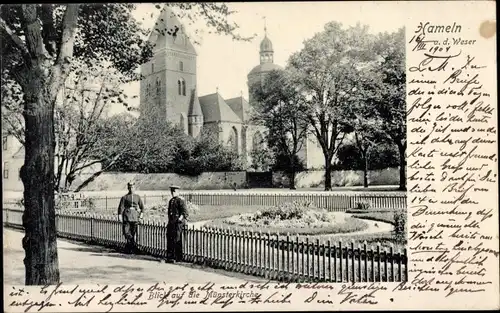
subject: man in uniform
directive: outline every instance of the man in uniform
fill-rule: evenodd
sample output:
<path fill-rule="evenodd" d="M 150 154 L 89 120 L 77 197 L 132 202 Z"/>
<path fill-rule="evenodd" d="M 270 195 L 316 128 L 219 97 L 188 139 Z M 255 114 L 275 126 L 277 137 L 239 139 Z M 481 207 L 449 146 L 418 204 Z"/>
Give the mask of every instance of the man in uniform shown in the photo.
<path fill-rule="evenodd" d="M 188 216 L 187 208 L 185 200 L 177 195 L 177 190 L 181 188 L 177 186 L 171 186 L 170 188 L 172 197 L 169 202 L 168 207 L 167 241 L 167 262 L 175 262 L 182 261 L 183 257 L 182 236 L 184 228 L 186 225 L 186 220 Z"/>
<path fill-rule="evenodd" d="M 128 189 L 128 193 L 121 198 L 120 203 L 118 209 L 118 218 L 121 223 L 122 221 L 123 230 L 123 234 L 127 242 L 125 249 L 125 253 L 138 253 L 138 248 L 136 242 L 137 225 L 139 221 L 143 219 L 144 206 L 142 200 L 139 195 L 133 193 L 134 185 L 131 181 L 127 185 Z"/>

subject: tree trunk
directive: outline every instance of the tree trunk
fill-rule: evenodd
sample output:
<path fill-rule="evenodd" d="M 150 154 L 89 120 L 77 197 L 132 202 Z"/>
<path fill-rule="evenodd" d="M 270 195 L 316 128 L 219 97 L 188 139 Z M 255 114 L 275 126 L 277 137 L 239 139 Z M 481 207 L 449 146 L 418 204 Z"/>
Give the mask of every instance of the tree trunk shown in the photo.
<path fill-rule="evenodd" d="M 367 153 L 365 153 L 363 154 L 364 162 L 364 188 L 368 188 L 368 158 Z"/>
<path fill-rule="evenodd" d="M 55 217 L 54 184 L 55 175 L 54 170 L 55 143 L 54 124 L 54 105 L 51 100 L 50 92 L 44 88 L 40 78 L 34 77 L 30 85 L 27 94 L 25 92 L 25 110 L 24 114 L 26 131 L 25 140 L 25 161 L 21 171 L 21 176 L 24 186 L 24 201 L 23 226 L 26 233 L 22 243 L 25 251 L 25 285 L 53 285 L 59 283 L 60 278 L 58 266 L 57 239 Z"/>
<path fill-rule="evenodd" d="M 397 143 L 398 148 L 399 152 L 400 166 L 399 170 L 400 174 L 399 183 L 399 190 L 404 191 L 408 190 L 407 189 L 406 184 L 406 165 L 405 146 L 401 143 Z"/>
<path fill-rule="evenodd" d="M 325 191 L 331 191 L 332 189 L 331 169 L 331 158 L 327 158 L 329 157 L 325 158 Z"/>
<path fill-rule="evenodd" d="M 25 253 L 25 285 L 53 285 L 58 284 L 60 279 L 57 249 L 57 241 L 54 193 L 55 172 L 54 163 L 56 144 L 54 126 L 54 111 L 57 95 L 68 73 L 68 69 L 73 53 L 73 47 L 77 24 L 79 5 L 71 4 L 67 6 L 62 23 L 62 35 L 58 52 L 54 47 L 58 44 L 53 32 L 52 9 L 48 6 L 42 7 L 42 12 L 39 16 L 39 7 L 34 4 L 22 4 L 22 12 L 21 25 L 24 31 L 26 45 L 24 70 L 18 81 L 22 87 L 24 94 L 24 109 L 23 114 L 25 122 L 25 160 L 20 172 L 24 187 L 24 202 L 23 225 L 25 233 L 22 243 Z M 54 64 L 51 59 L 50 53 L 56 56 Z M 39 26 L 41 18 L 43 29 Z"/>
<path fill-rule="evenodd" d="M 291 158 L 290 157 L 290 162 L 291 166 L 289 178 L 290 180 L 290 188 L 291 190 L 295 190 L 296 189 L 295 184 L 295 159 L 293 154 Z"/>

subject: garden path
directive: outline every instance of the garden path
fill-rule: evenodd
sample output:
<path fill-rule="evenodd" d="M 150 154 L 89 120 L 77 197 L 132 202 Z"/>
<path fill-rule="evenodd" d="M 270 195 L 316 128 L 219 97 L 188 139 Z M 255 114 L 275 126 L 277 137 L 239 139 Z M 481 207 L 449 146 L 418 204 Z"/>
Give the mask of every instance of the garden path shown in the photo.
<path fill-rule="evenodd" d="M 61 280 L 66 284 L 111 284 L 148 283 L 163 281 L 169 284 L 200 283 L 212 282 L 222 284 L 228 283 L 261 282 L 266 281 L 257 277 L 234 273 L 229 273 L 219 270 L 204 268 L 189 264 L 173 264 L 158 262 L 158 258 L 147 256 L 125 255 L 114 250 L 96 246 L 77 243 L 58 238 L 58 245 L 59 267 L 61 274 Z M 23 261 L 24 253 L 21 242 L 24 235 L 22 231 L 4 228 L 3 232 L 4 246 L 4 283 L 11 285 L 23 285 L 25 272 Z"/>

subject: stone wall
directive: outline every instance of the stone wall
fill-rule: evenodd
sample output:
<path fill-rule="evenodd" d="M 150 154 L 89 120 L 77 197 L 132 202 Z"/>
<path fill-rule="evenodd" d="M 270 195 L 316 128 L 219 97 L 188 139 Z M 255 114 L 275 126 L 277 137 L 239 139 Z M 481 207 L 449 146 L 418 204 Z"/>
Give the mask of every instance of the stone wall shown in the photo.
<path fill-rule="evenodd" d="M 399 168 L 388 168 L 383 170 L 369 171 L 368 177 L 369 185 L 399 185 Z M 363 171 L 331 171 L 332 179 L 332 186 L 363 186 Z M 297 173 L 295 182 L 296 184 L 296 188 L 311 188 L 324 186 L 324 170 L 319 171 L 309 171 Z M 289 185 L 289 180 L 287 175 L 281 172 L 275 172 L 273 175 L 273 185 L 276 187 L 282 187 L 287 188 Z"/>
<path fill-rule="evenodd" d="M 121 190 L 126 190 L 126 182 L 133 181 L 137 190 L 168 190 L 170 185 L 177 185 L 181 186 L 183 190 L 226 189 L 233 188 L 235 183 L 238 189 L 244 188 L 246 181 L 246 172 L 213 172 L 209 173 L 203 173 L 196 177 L 178 175 L 173 173 L 155 174 L 125 173 L 103 173 L 81 191 Z M 77 186 L 90 176 L 82 175 L 73 182 L 73 187 Z"/>
<path fill-rule="evenodd" d="M 173 173 L 155 174 L 125 173 L 103 173 L 85 188 L 81 191 L 121 191 L 126 190 L 126 183 L 132 180 L 136 185 L 136 189 L 153 191 L 166 190 L 172 185 L 177 185 L 181 186 L 183 190 L 205 190 L 232 189 L 236 183 L 236 189 L 242 189 L 246 188 L 246 172 L 241 171 L 239 172 L 207 172 L 195 177 L 178 175 Z M 399 185 L 399 168 L 389 168 L 383 170 L 369 171 L 369 185 L 373 186 L 378 185 Z M 332 171 L 332 180 L 333 186 L 362 186 L 363 182 L 363 171 Z M 315 188 L 324 186 L 324 171 L 318 170 L 297 173 L 296 178 L 296 188 Z M 281 172 L 273 172 L 273 186 L 277 188 L 283 187 L 286 188 L 289 186 L 288 176 Z M 22 191 L 23 187 L 22 182 L 14 177 L 9 177 L 10 183 L 4 185 L 4 191 Z M 74 180 L 72 187 L 75 188 L 91 175 L 89 174 L 82 174 Z"/>

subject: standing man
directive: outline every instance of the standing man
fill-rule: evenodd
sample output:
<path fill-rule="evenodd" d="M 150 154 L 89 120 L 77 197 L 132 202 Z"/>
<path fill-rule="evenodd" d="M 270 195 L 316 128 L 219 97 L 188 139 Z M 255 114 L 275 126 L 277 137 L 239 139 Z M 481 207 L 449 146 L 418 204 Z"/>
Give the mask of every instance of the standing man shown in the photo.
<path fill-rule="evenodd" d="M 140 196 L 133 192 L 134 188 L 134 184 L 130 181 L 127 185 L 128 189 L 128 193 L 121 198 L 120 203 L 118 209 L 118 218 L 121 223 L 122 221 L 123 230 L 123 234 L 127 242 L 125 248 L 125 253 L 137 253 L 138 249 L 136 241 L 137 227 L 138 222 L 143 218 L 144 207 Z"/>
<path fill-rule="evenodd" d="M 178 196 L 177 191 L 181 187 L 175 186 L 170 187 L 172 197 L 169 202 L 168 207 L 167 241 L 167 262 L 176 263 L 174 262 L 182 261 L 183 257 L 182 235 L 187 222 L 188 215 L 186 203 L 183 198 Z"/>

